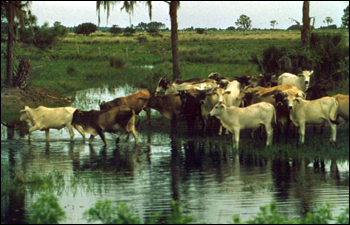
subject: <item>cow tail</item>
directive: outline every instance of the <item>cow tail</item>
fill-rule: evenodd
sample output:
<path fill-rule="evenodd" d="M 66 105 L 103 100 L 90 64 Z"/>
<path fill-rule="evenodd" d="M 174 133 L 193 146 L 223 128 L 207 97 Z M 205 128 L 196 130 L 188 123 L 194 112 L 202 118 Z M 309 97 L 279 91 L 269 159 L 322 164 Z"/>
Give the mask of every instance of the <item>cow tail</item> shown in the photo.
<path fill-rule="evenodd" d="M 333 100 L 333 104 L 330 110 L 330 114 L 329 115 L 330 121 L 334 124 L 339 125 L 340 123 L 337 118 L 338 118 L 338 114 L 339 108 L 338 104 L 339 104 L 337 100 L 335 98 L 331 99 Z"/>

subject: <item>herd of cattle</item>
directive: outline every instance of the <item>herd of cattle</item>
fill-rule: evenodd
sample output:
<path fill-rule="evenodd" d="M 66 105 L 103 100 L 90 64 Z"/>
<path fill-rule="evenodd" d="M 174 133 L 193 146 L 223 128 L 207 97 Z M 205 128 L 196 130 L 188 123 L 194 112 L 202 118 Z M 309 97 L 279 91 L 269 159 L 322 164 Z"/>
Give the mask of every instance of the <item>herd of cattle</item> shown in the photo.
<path fill-rule="evenodd" d="M 256 77 L 243 76 L 232 80 L 223 77 L 218 73 L 211 73 L 207 79 L 197 78 L 185 81 L 170 81 L 166 79 L 160 79 L 155 94 L 151 94 L 145 89 L 125 97 L 120 97 L 108 102 L 101 102 L 100 110 L 82 111 L 72 107 L 50 108 L 41 106 L 35 109 L 26 106 L 21 112 L 21 121 L 27 121 L 31 126 L 29 133 L 38 130 L 46 131 L 46 140 L 49 141 L 49 129 L 60 129 L 67 126 L 72 140 L 74 136 L 73 127 L 80 133 L 85 141 L 85 132 L 91 134 L 89 144 L 98 134 L 106 145 L 108 144 L 105 137 L 104 132 L 114 133 L 121 132 L 117 142 L 127 133 L 132 133 L 137 145 L 138 141 L 138 132 L 136 131 L 135 118 L 142 110 L 146 110 L 149 123 L 151 125 L 150 114 L 152 109 L 159 111 L 163 116 L 171 120 L 171 127 L 176 130 L 178 118 L 182 117 L 186 119 L 189 134 L 194 134 L 199 128 L 199 121 L 202 125 L 202 129 L 207 132 L 217 132 L 221 135 L 224 130 L 233 134 L 233 142 L 234 148 L 238 149 L 239 143 L 240 130 L 247 129 L 255 130 L 264 125 L 267 136 L 266 146 L 271 146 L 273 138 L 274 128 L 279 135 L 283 133 L 287 139 L 291 123 L 299 129 L 299 141 L 302 145 L 305 140 L 305 132 L 306 124 L 321 125 L 329 124 L 331 128 L 331 142 L 336 142 L 336 134 L 340 116 L 347 122 L 349 118 L 349 95 L 339 95 L 328 97 L 326 93 L 320 86 L 309 87 L 310 81 L 313 71 L 304 71 L 297 76 L 286 72 L 278 77 L 263 75 Z"/>

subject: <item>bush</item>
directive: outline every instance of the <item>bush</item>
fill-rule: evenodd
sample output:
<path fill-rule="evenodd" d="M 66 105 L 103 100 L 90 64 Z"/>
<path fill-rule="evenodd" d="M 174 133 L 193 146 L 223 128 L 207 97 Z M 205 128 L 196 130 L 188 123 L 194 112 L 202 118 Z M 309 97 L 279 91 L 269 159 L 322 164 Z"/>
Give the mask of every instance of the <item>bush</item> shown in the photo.
<path fill-rule="evenodd" d="M 95 24 L 89 23 L 84 23 L 79 25 L 77 25 L 79 26 L 74 29 L 74 32 L 77 34 L 82 34 L 87 36 L 97 31 L 97 26 Z"/>
<path fill-rule="evenodd" d="M 60 207 L 58 203 L 58 199 L 53 195 L 46 192 L 39 197 L 37 201 L 33 204 L 31 208 L 32 214 L 29 219 L 29 223 L 32 224 L 57 224 L 65 218 L 65 214 L 61 207 Z"/>
<path fill-rule="evenodd" d="M 126 62 L 125 58 L 119 55 L 114 54 L 109 56 L 109 62 L 110 66 L 114 68 L 121 69 L 125 67 L 126 63 Z"/>
<path fill-rule="evenodd" d="M 197 28 L 195 29 L 198 35 L 199 34 L 204 34 L 205 33 L 205 29 L 201 28 Z"/>

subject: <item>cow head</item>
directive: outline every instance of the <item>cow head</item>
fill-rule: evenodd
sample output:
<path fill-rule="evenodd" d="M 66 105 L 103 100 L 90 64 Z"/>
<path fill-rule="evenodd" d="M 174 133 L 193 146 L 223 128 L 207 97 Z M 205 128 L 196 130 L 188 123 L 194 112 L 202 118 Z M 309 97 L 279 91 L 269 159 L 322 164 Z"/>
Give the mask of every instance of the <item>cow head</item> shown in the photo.
<path fill-rule="evenodd" d="M 221 80 L 220 77 L 221 79 L 221 74 L 217 72 L 214 72 L 208 75 L 209 80 L 210 79 L 217 80 L 215 81 L 220 81 Z"/>
<path fill-rule="evenodd" d="M 164 95 L 166 90 L 168 89 L 171 82 L 166 78 L 161 78 L 158 83 L 156 91 L 156 95 Z"/>
<path fill-rule="evenodd" d="M 285 96 L 285 100 L 287 104 L 289 110 L 292 111 L 294 109 L 295 105 L 296 104 L 300 103 L 300 100 L 304 97 L 302 96 L 298 93 L 297 94 L 293 94 L 283 93 Z"/>
<path fill-rule="evenodd" d="M 314 72 L 315 71 L 311 71 L 305 70 L 306 71 L 302 71 L 302 73 L 298 74 L 298 77 L 302 79 L 306 86 L 306 90 L 307 90 L 310 83 L 310 79 L 312 75 Z"/>
<path fill-rule="evenodd" d="M 221 115 L 224 108 L 225 110 L 226 106 L 222 103 L 219 102 L 211 111 L 210 114 L 210 116 L 214 116 L 217 117 Z"/>
<path fill-rule="evenodd" d="M 24 109 L 20 111 L 21 116 L 20 117 L 20 121 L 25 121 L 33 126 L 34 126 L 34 123 L 33 118 L 30 112 L 31 109 L 27 106 L 26 105 Z"/>

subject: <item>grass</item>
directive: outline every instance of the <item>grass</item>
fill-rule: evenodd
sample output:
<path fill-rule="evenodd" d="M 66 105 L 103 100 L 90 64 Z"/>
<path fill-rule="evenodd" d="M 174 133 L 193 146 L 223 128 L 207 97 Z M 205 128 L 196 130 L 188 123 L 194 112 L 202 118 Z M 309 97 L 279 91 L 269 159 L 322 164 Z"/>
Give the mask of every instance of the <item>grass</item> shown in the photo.
<path fill-rule="evenodd" d="M 54 89 L 62 94 L 70 94 L 77 90 L 97 87 L 107 84 L 111 86 L 121 86 L 127 84 L 150 87 L 155 84 L 148 84 L 150 76 L 153 76 L 155 72 L 139 66 L 153 65 L 158 76 L 165 76 L 172 77 L 170 32 L 162 32 L 163 37 L 155 37 L 138 33 L 134 37 L 114 36 L 108 33 L 97 32 L 89 36 L 81 36 L 70 34 L 63 38 L 51 49 L 43 51 L 31 46 L 23 45 L 17 42 L 15 54 L 17 58 L 27 58 L 32 60 L 31 81 L 33 85 Z M 295 31 L 249 31 L 245 32 L 235 31 L 211 31 L 201 35 L 194 32 L 179 31 L 179 49 L 182 78 L 205 77 L 212 72 L 216 71 L 227 77 L 232 77 L 246 75 L 259 75 L 258 67 L 249 61 L 252 54 L 260 55 L 264 49 L 270 46 L 293 48 L 299 45 L 300 33 Z M 119 66 L 110 66 L 111 56 Z M 6 52 L 6 44 L 1 44 L 1 53 Z M 1 59 L 2 68 L 5 68 L 5 60 L 2 53 Z M 148 42 L 139 42 L 140 36 L 147 38 Z M 4 82 L 4 70 L 1 70 L 1 82 Z M 348 41 L 348 33 L 345 33 L 346 37 Z"/>

